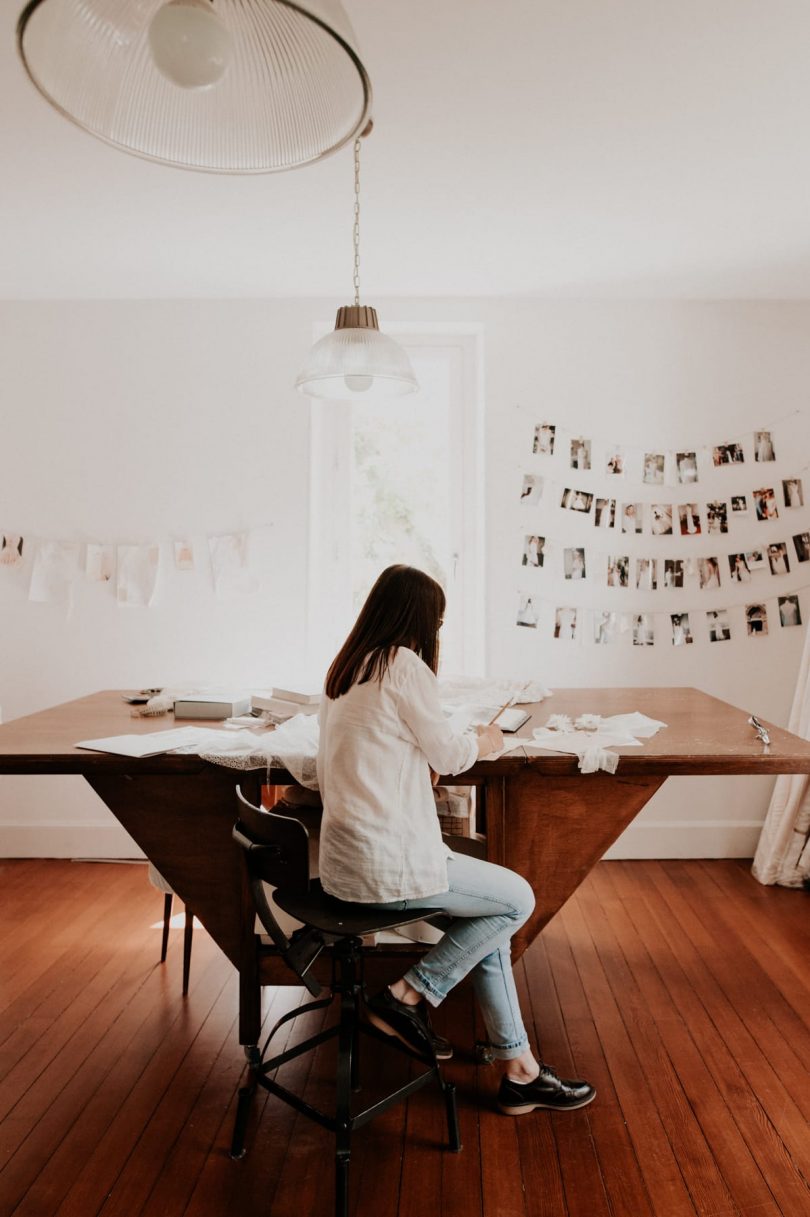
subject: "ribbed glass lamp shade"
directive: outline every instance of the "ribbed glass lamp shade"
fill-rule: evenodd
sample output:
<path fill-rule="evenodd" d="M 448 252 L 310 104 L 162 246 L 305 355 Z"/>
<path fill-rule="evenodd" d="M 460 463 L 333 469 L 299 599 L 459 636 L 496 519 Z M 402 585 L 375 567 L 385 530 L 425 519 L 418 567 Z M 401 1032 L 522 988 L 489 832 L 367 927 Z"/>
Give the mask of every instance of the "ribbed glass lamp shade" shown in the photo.
<path fill-rule="evenodd" d="M 379 332 L 375 309 L 365 306 L 349 306 L 339 310 L 335 330 L 315 343 L 296 382 L 296 389 L 309 396 L 323 399 L 344 400 L 360 397 L 389 398 L 417 391 L 419 387 L 407 354 L 394 340 Z"/>
<path fill-rule="evenodd" d="M 370 81 L 358 53 L 352 28 L 339 0 L 171 0 L 31 0 L 19 18 L 17 34 L 20 55 L 31 80 L 51 104 L 82 128 L 125 151 L 174 166 L 224 173 L 259 173 L 287 170 L 316 161 L 351 141 L 367 124 L 371 101 Z"/>

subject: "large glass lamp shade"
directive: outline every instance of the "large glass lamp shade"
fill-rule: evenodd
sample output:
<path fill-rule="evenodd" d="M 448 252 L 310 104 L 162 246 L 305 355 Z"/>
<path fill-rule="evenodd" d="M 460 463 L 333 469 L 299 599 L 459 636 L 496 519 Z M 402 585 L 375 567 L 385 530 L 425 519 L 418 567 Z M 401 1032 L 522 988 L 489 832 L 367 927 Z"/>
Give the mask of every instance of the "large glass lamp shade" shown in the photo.
<path fill-rule="evenodd" d="M 296 381 L 296 388 L 308 396 L 322 399 L 347 400 L 360 396 L 390 398 L 417 391 L 418 384 L 407 354 L 394 340 L 379 332 L 376 310 L 367 306 L 347 306 L 338 311 L 335 330 L 318 341 L 310 351 L 305 365 Z"/>
<path fill-rule="evenodd" d="M 170 165 L 213 172 L 258 173 L 286 170 L 317 161 L 351 141 L 367 125 L 372 91 L 348 18 L 339 0 L 163 0 L 30 0 L 20 17 L 17 30 L 18 48 L 25 68 L 36 87 L 56 109 L 84 129 L 123 150 Z"/>

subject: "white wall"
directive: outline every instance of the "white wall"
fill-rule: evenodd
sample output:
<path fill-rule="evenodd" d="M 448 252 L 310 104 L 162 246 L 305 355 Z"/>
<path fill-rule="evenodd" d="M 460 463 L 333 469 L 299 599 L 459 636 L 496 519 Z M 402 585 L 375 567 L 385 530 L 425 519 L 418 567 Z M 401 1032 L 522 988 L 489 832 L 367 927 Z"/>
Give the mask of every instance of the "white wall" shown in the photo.
<path fill-rule="evenodd" d="M 27 572 L 0 571 L 0 703 L 6 720 L 99 688 L 196 681 L 265 684 L 297 654 L 305 658 L 309 408 L 289 386 L 311 338 L 313 320 L 330 314 L 333 302 L 174 302 L 0 303 L 5 459 L 0 488 L 0 530 L 53 539 L 138 541 L 193 534 L 201 569 L 188 576 L 165 569 L 153 609 L 118 609 L 108 588 L 80 584 L 71 611 L 27 601 Z M 782 630 L 772 621 L 770 638 L 690 647 L 602 648 L 554 643 L 548 630 L 517 630 L 514 621 L 525 519 L 517 506 L 521 473 L 540 466 L 529 455 L 533 423 L 548 420 L 589 435 L 666 449 L 737 436 L 800 407 L 805 413 L 776 429 L 780 479 L 810 456 L 810 432 L 804 394 L 810 371 L 810 304 L 688 304 L 467 301 L 377 302 L 384 322 L 476 322 L 484 325 L 487 425 L 487 597 L 489 671 L 527 673 L 554 685 L 695 685 L 780 722 L 786 719 L 804 630 Z M 752 779 L 671 779 L 621 841 L 625 854 L 750 854 L 771 783 Z M 0 778 L 0 854 L 124 854 L 127 839 L 80 778 Z M 236 605 L 214 599 L 203 549 L 205 534 L 264 526 L 255 538 L 263 577 L 261 594 Z M 548 571 L 544 595 L 568 604 L 571 592 Z M 801 528 L 786 524 L 759 526 L 780 541 Z M 545 534 L 573 524 L 556 513 L 545 521 Z M 671 491 L 637 496 L 660 502 L 684 498 Z M 662 552 L 639 537 L 630 552 Z M 793 562 L 784 591 L 803 581 Z M 588 588 L 595 604 L 605 604 L 605 593 Z M 705 605 L 726 603 L 725 590 Z"/>

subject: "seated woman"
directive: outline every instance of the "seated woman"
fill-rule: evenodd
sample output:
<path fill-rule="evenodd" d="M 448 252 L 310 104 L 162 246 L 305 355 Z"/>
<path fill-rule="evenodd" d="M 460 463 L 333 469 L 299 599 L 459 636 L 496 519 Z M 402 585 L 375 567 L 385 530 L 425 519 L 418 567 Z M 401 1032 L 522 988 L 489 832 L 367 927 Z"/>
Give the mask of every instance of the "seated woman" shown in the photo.
<path fill-rule="evenodd" d="M 369 1018 L 380 1029 L 423 1053 L 430 1046 L 441 1059 L 452 1055 L 452 1047 L 433 1032 L 428 1014 L 466 974 L 471 974 L 494 1056 L 506 1063 L 497 1098 L 501 1111 L 518 1116 L 537 1108 L 574 1109 L 591 1102 L 596 1092 L 587 1082 L 564 1080 L 533 1056 L 522 1020 L 510 960 L 510 938 L 534 910 L 534 892 L 521 876 L 495 864 L 451 852 L 443 842 L 430 784 L 437 773 L 458 774 L 502 747 L 503 737 L 497 726 L 477 727 L 477 734 L 455 732 L 442 713 L 437 690 L 438 637 L 445 606 L 445 594 L 435 581 L 415 568 L 399 565 L 386 568 L 374 585 L 349 636 L 329 669 L 321 708 L 318 776 L 324 809 L 320 845 L 320 877 L 323 888 L 337 898 L 387 909 L 434 908 L 445 911 L 450 921 L 442 940 L 397 982 L 368 1000 Z"/>

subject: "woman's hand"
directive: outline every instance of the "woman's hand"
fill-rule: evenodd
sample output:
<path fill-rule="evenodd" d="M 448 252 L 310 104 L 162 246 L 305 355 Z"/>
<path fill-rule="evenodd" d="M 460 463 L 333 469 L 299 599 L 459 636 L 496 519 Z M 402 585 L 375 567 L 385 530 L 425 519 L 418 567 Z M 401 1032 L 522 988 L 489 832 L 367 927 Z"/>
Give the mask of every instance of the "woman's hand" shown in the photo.
<path fill-rule="evenodd" d="M 504 746 L 504 736 L 500 729 L 493 724 L 475 726 L 478 737 L 478 759 L 481 759 L 493 753 L 500 751 Z"/>

